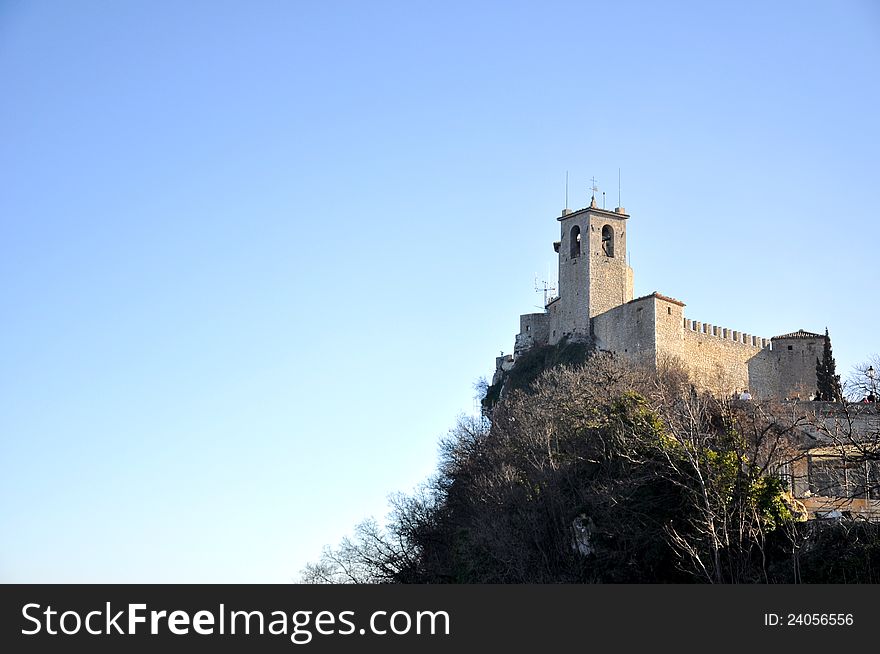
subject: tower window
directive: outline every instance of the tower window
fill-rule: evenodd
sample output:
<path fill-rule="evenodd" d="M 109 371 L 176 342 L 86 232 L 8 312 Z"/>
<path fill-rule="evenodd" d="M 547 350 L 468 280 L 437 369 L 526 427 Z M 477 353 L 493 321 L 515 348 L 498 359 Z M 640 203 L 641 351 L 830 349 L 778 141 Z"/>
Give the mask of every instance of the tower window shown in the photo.
<path fill-rule="evenodd" d="M 609 224 L 602 227 L 602 249 L 605 256 L 614 257 L 614 234 L 613 229 Z"/>
<path fill-rule="evenodd" d="M 571 230 L 570 235 L 570 258 L 575 258 L 581 255 L 581 232 L 579 226 L 575 225 Z"/>

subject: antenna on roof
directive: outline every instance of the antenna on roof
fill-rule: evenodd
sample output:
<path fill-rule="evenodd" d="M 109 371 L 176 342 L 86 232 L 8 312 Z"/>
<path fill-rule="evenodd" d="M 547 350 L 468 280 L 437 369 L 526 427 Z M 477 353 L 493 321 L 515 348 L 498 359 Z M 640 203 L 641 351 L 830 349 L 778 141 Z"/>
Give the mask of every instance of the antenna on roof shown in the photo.
<path fill-rule="evenodd" d="M 569 177 L 569 173 L 570 172 L 566 171 L 565 192 L 565 201 L 564 208 L 567 209 L 569 205 L 568 204 L 568 197 Z"/>
<path fill-rule="evenodd" d="M 541 281 L 540 286 L 538 281 L 537 272 L 535 275 L 535 292 L 543 292 L 543 297 L 544 303 L 542 309 L 546 309 L 548 301 L 548 293 L 555 293 L 556 289 L 555 286 L 551 285 L 548 281 L 544 280 Z"/>
<path fill-rule="evenodd" d="M 622 207 L 621 200 L 621 170 L 619 167 L 618 172 L 618 207 Z"/>

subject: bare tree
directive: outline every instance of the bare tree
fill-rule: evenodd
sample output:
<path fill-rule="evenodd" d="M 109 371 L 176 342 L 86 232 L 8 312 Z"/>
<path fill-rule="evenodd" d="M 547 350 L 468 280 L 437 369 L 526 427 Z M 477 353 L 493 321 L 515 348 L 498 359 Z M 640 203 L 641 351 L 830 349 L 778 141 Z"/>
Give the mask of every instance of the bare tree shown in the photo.
<path fill-rule="evenodd" d="M 872 396 L 875 402 L 878 401 L 878 390 L 880 390 L 880 354 L 874 354 L 865 361 L 853 367 L 847 378 L 844 386 L 846 395 L 849 400 L 856 403 Z"/>
<path fill-rule="evenodd" d="M 815 507 L 815 511 L 824 515 L 876 519 L 880 518 L 880 410 L 878 403 L 855 402 L 851 403 L 814 403 L 808 431 L 811 443 L 803 449 L 800 463 L 803 479 L 804 493 Z"/>
<path fill-rule="evenodd" d="M 307 565 L 300 575 L 303 583 L 359 584 L 391 582 L 395 581 L 400 557 L 403 553 L 395 548 L 375 521 L 371 519 L 356 525 L 354 539 L 345 537 L 336 548 L 325 547 L 320 560 L 316 563 Z"/>

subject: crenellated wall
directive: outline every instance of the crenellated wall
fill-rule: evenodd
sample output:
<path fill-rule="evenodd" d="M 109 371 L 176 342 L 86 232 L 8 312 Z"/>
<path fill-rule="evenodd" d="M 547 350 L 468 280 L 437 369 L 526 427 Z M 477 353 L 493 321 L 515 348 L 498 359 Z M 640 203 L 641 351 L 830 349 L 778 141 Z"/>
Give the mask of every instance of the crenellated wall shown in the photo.
<path fill-rule="evenodd" d="M 665 360 L 678 360 L 686 367 L 697 385 L 719 395 L 728 396 L 748 389 L 754 398 L 808 398 L 814 389 L 815 359 L 821 355 L 822 339 L 802 337 L 769 339 L 730 328 L 684 318 L 684 304 L 677 300 L 656 293 L 636 299 L 593 318 L 593 335 L 598 348 L 620 354 L 632 360 L 654 366 Z"/>
<path fill-rule="evenodd" d="M 685 304 L 675 299 L 656 293 L 628 302 L 593 317 L 591 324 L 591 339 L 598 349 L 613 352 L 637 363 L 655 367 L 664 360 L 678 360 L 687 368 L 695 384 L 720 396 L 729 396 L 748 389 L 754 398 L 808 399 L 815 390 L 815 363 L 822 353 L 823 337 L 805 332 L 769 339 L 730 328 L 688 319 L 683 314 Z M 564 334 L 554 334 L 560 323 L 554 312 L 555 303 L 550 303 L 548 312 L 522 315 L 520 321 L 520 332 L 516 337 L 514 358 L 534 346 L 557 342 Z"/>
<path fill-rule="evenodd" d="M 719 326 L 683 318 L 683 329 L 697 334 L 710 336 L 726 340 L 730 340 L 735 343 L 740 343 L 752 347 L 762 348 L 770 345 L 771 339 L 760 337 L 743 332 Z"/>
<path fill-rule="evenodd" d="M 746 389 L 755 397 L 768 397 L 774 394 L 775 376 L 757 362 L 771 343 L 767 339 L 729 328 L 685 318 L 683 314 L 684 305 L 670 298 L 658 300 L 659 308 L 657 315 L 657 358 L 677 358 L 688 368 L 695 384 L 718 395 L 728 396 Z M 757 371 L 760 367 L 762 374 L 752 374 L 753 370 Z"/>
<path fill-rule="evenodd" d="M 728 395 L 748 389 L 754 398 L 808 399 L 816 389 L 815 373 L 816 359 L 822 355 L 823 337 L 801 331 L 793 335 L 769 339 L 729 328 L 684 318 L 667 303 L 667 312 L 658 311 L 657 332 L 657 356 L 668 355 L 680 358 L 690 370 L 695 382 L 717 394 Z"/>
<path fill-rule="evenodd" d="M 728 338 L 715 336 L 710 332 L 706 333 L 682 328 L 681 355 L 689 367 L 696 382 L 717 394 L 726 396 L 747 389 L 756 397 L 766 397 L 772 394 L 772 381 L 765 378 L 754 377 L 750 374 L 749 363 L 763 352 L 763 348 L 742 342 L 740 333 L 733 330 L 727 330 Z"/>

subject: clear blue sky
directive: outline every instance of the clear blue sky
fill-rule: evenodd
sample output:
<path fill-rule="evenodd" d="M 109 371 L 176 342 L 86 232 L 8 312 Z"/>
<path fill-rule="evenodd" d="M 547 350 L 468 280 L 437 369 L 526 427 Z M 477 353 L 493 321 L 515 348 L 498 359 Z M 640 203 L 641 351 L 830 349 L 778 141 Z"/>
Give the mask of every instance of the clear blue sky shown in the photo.
<path fill-rule="evenodd" d="M 366 516 L 383 517 L 388 493 L 412 490 L 435 466 L 438 440 L 462 413 L 473 412 L 473 381 L 491 373 L 496 354 L 511 350 L 519 314 L 534 311 L 533 275 L 550 267 L 568 170 L 572 209 L 586 205 L 588 179 L 595 175 L 613 207 L 621 168 L 623 203 L 631 215 L 628 237 L 637 295 L 657 290 L 684 300 L 688 317 L 768 337 L 795 329 L 830 330 L 841 372 L 878 350 L 880 10 L 875 2 L 599 3 L 575 2 L 10 2 L 0 8 L 0 581 L 285 582 Z"/>

